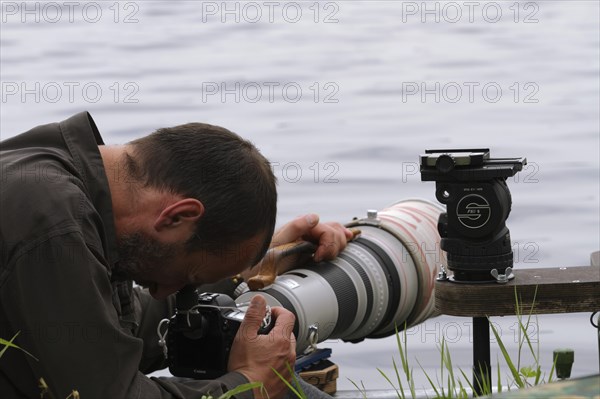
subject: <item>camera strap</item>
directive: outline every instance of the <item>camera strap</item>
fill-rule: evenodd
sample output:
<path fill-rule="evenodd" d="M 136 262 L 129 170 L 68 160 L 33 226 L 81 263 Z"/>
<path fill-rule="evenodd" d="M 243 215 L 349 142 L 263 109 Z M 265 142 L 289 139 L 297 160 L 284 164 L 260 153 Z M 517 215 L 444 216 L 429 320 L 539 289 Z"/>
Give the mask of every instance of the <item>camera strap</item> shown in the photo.
<path fill-rule="evenodd" d="M 166 344 L 166 337 L 168 333 L 168 328 L 164 329 L 164 334 L 160 332 L 163 325 L 168 325 L 169 321 L 170 320 L 165 318 L 160 321 L 157 327 L 157 333 L 159 338 L 158 343 L 158 344 L 163 350 L 163 354 L 165 358 L 165 360 L 168 359 L 168 348 Z"/>

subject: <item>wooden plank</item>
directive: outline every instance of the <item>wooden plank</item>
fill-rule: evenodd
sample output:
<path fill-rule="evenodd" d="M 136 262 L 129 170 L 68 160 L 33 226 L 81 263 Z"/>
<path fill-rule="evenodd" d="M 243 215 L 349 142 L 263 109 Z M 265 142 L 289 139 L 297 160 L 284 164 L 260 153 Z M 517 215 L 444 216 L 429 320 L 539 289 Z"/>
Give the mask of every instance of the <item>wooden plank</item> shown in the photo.
<path fill-rule="evenodd" d="M 514 270 L 515 278 L 505 284 L 492 283 L 478 284 L 466 284 L 447 281 L 437 281 L 435 287 L 436 308 L 440 313 L 449 315 L 475 317 L 510 315 L 516 314 L 515 289 L 520 301 L 520 313 L 524 314 L 531 313 L 535 314 L 556 313 L 584 312 L 600 310 L 600 267 L 594 266 L 578 266 L 574 267 L 546 268 Z"/>

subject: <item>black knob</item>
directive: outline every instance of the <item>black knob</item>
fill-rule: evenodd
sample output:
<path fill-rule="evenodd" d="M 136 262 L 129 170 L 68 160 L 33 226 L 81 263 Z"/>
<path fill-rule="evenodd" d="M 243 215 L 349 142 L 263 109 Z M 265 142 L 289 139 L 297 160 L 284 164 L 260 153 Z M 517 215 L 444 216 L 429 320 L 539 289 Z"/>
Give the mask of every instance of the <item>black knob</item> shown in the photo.
<path fill-rule="evenodd" d="M 454 169 L 455 165 L 455 161 L 453 157 L 451 155 L 447 154 L 441 154 L 436 161 L 436 169 L 441 173 L 448 173 L 452 171 Z"/>

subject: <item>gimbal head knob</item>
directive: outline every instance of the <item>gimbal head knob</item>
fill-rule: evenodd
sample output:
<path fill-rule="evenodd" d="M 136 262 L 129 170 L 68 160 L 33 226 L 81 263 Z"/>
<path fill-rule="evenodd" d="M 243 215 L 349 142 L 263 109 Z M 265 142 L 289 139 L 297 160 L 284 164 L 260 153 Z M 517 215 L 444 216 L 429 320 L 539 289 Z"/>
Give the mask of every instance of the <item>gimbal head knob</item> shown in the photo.
<path fill-rule="evenodd" d="M 441 173 L 448 173 L 452 171 L 454 169 L 455 165 L 455 161 L 452 155 L 448 154 L 441 154 L 437 159 L 435 165 L 436 169 Z"/>

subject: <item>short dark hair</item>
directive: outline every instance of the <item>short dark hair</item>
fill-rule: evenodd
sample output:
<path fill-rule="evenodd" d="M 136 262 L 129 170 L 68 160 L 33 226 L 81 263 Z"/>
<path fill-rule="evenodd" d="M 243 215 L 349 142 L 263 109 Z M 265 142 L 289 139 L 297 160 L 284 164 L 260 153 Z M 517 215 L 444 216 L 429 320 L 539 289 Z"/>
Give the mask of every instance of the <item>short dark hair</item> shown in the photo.
<path fill-rule="evenodd" d="M 187 244 L 188 250 L 204 249 L 212 251 L 233 246 L 262 232 L 267 234 L 259 255 L 265 255 L 274 231 L 277 208 L 276 180 L 269 162 L 252 143 L 225 128 L 201 123 L 189 123 L 183 125 L 160 129 L 145 137 L 132 141 L 133 157 L 129 156 L 128 167 L 133 177 L 150 187 L 197 199 L 204 204 L 205 212 L 196 227 L 196 233 Z"/>

